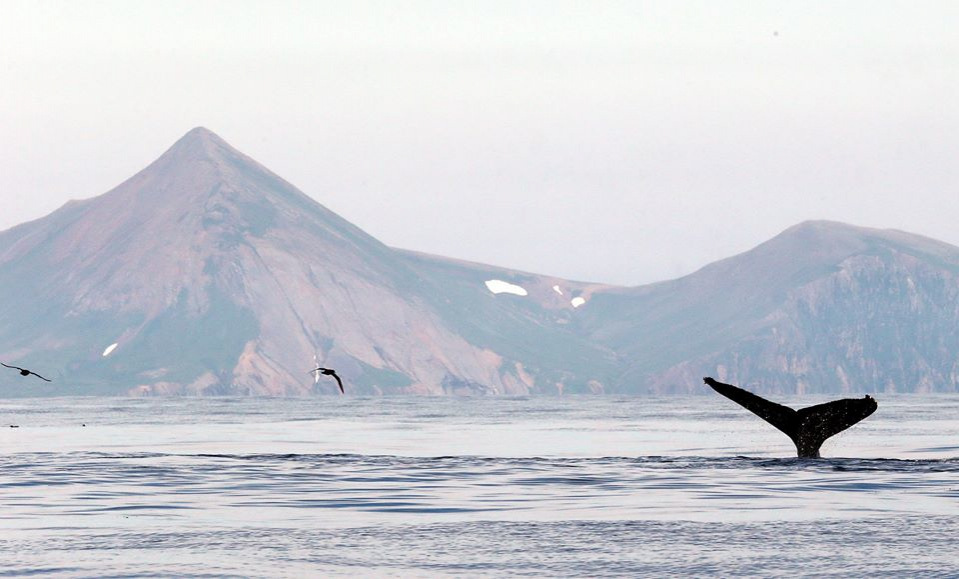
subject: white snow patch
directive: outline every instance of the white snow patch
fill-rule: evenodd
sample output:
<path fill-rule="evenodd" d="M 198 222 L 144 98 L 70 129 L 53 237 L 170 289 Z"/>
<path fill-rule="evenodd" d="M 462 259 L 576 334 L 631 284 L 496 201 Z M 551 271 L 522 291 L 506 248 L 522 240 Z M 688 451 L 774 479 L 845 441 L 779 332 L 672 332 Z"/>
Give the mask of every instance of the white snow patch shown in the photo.
<path fill-rule="evenodd" d="M 559 285 L 555 285 L 551 287 L 554 291 L 560 295 L 564 295 Z"/>
<path fill-rule="evenodd" d="M 570 303 L 574 308 L 578 308 L 586 303 L 586 299 L 580 296 L 576 296 L 578 297 L 573 298 Z"/>
<path fill-rule="evenodd" d="M 109 346 L 103 351 L 102 356 L 105 357 L 109 356 L 117 347 L 119 343 L 114 343 Z"/>
<path fill-rule="evenodd" d="M 506 293 L 521 296 L 527 296 L 528 292 L 520 286 L 500 280 L 492 279 L 494 280 L 487 280 L 485 284 L 489 291 L 495 294 Z"/>

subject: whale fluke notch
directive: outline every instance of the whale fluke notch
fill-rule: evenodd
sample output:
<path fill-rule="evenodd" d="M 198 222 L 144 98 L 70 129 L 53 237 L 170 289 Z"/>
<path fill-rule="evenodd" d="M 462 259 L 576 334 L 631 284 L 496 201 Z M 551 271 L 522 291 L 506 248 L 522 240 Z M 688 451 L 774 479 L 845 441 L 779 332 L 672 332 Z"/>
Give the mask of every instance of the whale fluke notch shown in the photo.
<path fill-rule="evenodd" d="M 861 421 L 872 414 L 878 407 L 877 401 L 868 395 L 861 399 L 841 399 L 797 410 L 772 402 L 745 390 L 732 385 L 719 382 L 707 376 L 703 382 L 720 394 L 741 405 L 787 435 L 795 444 L 799 458 L 820 458 L 819 450 L 824 441 Z"/>

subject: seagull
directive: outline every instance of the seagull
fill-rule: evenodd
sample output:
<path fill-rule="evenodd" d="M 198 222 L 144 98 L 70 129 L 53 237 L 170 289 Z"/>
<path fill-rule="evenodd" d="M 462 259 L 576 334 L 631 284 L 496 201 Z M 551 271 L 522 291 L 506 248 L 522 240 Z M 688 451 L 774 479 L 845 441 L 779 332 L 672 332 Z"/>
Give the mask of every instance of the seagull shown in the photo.
<path fill-rule="evenodd" d="M 4 363 L 0 362 L 2 366 L 13 369 L 18 370 L 22 376 L 34 375 L 43 380 L 48 382 L 52 381 L 31 371 L 23 368 L 8 365 Z"/>
<path fill-rule="evenodd" d="M 338 375 L 336 374 L 335 370 L 321 367 L 318 367 L 310 372 L 311 374 L 320 373 L 324 375 L 329 375 L 333 377 L 337 382 L 341 393 L 345 394 L 345 392 L 342 381 Z M 318 379 L 319 374 L 316 374 Z"/>

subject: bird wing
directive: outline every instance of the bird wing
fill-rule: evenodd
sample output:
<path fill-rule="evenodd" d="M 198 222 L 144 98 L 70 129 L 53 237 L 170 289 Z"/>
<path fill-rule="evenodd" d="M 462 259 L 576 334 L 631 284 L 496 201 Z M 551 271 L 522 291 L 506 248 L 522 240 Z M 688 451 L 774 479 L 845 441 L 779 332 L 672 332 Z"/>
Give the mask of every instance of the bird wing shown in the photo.
<path fill-rule="evenodd" d="M 11 366 L 4 363 L 0 362 L 0 366 L 1 365 L 5 367 L 21 371 L 24 369 L 15 366 Z"/>
<path fill-rule="evenodd" d="M 340 389 L 341 393 L 345 394 L 344 386 L 343 385 L 342 381 L 338 375 L 335 372 L 331 374 L 336 380 Z"/>
<path fill-rule="evenodd" d="M 39 378 L 48 382 L 50 382 L 52 381 L 34 372 L 30 371 L 27 371 L 31 374 Z"/>

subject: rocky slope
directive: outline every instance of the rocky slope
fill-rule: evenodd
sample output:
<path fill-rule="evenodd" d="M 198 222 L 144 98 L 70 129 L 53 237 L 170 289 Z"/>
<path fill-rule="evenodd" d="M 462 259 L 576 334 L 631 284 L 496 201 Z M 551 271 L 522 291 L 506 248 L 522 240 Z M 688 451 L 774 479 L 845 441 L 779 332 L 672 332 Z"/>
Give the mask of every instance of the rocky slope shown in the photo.
<path fill-rule="evenodd" d="M 470 393 L 525 394 L 535 390 L 584 389 L 604 371 L 602 362 L 579 369 L 557 357 L 555 350 L 532 351 L 530 339 L 545 333 L 560 350 L 595 349 L 562 327 L 564 312 L 573 306 L 541 290 L 560 283 L 570 291 L 586 291 L 586 285 L 494 268 L 457 264 L 393 250 L 337 216 L 206 129 L 193 129 L 151 165 L 107 194 L 68 204 L 48 217 L 0 233 L 0 358 L 42 368 L 56 379 L 51 385 L 29 384 L 31 393 L 85 393 L 294 395 L 336 391 L 333 383 L 315 382 L 307 373 L 315 361 L 338 369 L 354 393 L 410 392 L 423 394 Z M 528 296 L 491 293 L 485 280 L 519 281 L 531 289 Z M 0 381 L 0 395 L 16 394 L 24 382 Z"/>
<path fill-rule="evenodd" d="M 897 231 L 862 228 L 831 222 L 807 222 L 792 228 L 749 252 L 710 265 L 687 277 L 646 287 L 608 292 L 593 298 L 584 329 L 597 341 L 616 351 L 624 362 L 624 373 L 612 388 L 623 391 L 645 390 L 659 393 L 699 391 L 701 376 L 708 375 L 770 393 L 804 394 L 814 392 L 845 393 L 873 392 L 956 391 L 959 381 L 959 248 L 926 238 Z"/>
<path fill-rule="evenodd" d="M 317 363 L 338 369 L 352 394 L 550 394 L 583 392 L 662 393 L 702 392 L 701 376 L 708 375 L 770 393 L 925 391 L 956 391 L 959 380 L 959 248 L 911 234 L 824 222 L 805 222 L 748 252 L 708 266 L 684 278 L 632 289 L 577 282 L 390 248 L 333 213 L 205 129 L 196 128 L 138 174 L 102 196 L 70 203 L 46 217 L 0 233 L 0 360 L 32 368 L 54 379 L 50 384 L 0 373 L 0 396 L 59 394 L 194 394 L 301 395 L 337 393 L 333 381 L 314 381 L 307 371 Z"/>

